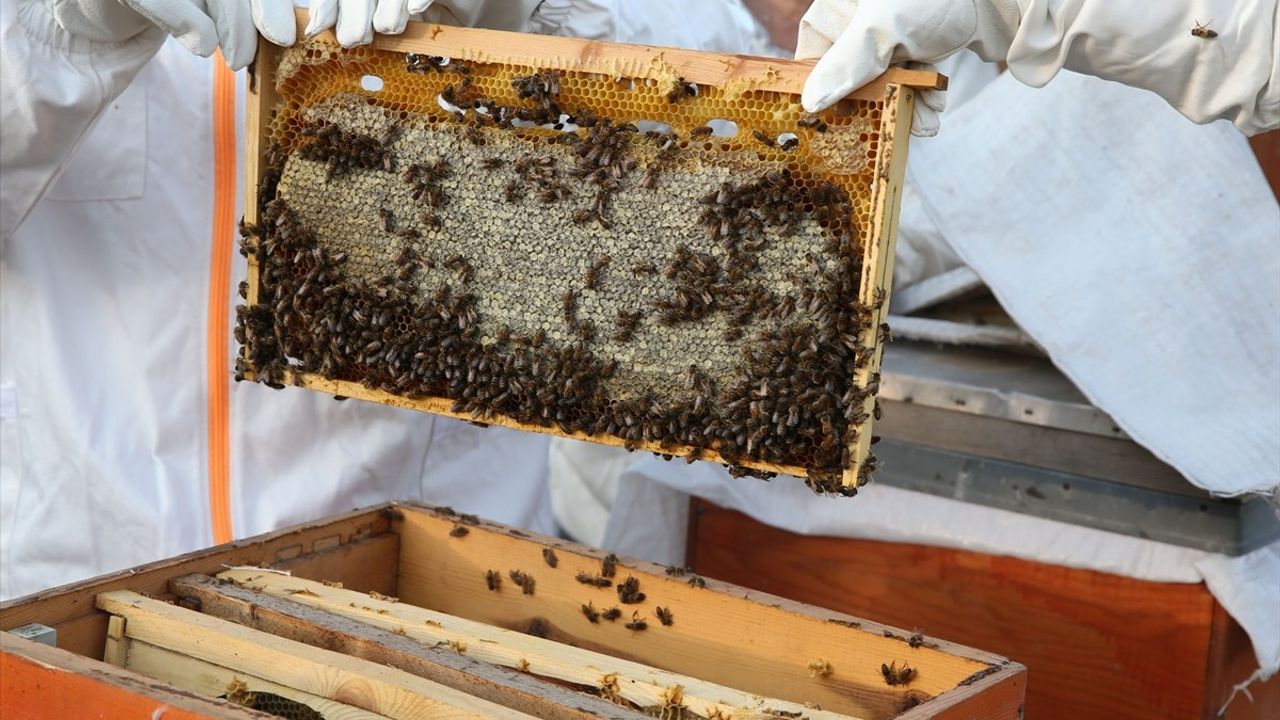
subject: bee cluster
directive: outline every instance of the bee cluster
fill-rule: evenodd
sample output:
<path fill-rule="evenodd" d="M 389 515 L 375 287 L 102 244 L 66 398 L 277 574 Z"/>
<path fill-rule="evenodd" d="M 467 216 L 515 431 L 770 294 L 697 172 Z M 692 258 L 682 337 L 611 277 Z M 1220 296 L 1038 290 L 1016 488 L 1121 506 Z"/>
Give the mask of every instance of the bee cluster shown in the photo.
<path fill-rule="evenodd" d="M 563 98 L 564 74 L 541 72 L 510 78 L 505 101 L 484 95 L 486 68 L 417 54 L 405 61 L 405 71 L 440 82 L 440 107 L 419 114 L 383 108 L 356 94 L 336 94 L 295 113 L 293 138 L 267 152 L 257 227 L 246 227 L 243 251 L 258 264 L 256 303 L 238 309 L 239 372 L 278 388 L 313 374 L 413 399 L 448 398 L 454 411 L 484 422 L 500 416 L 569 433 L 616 436 L 630 448 L 655 445 L 696 458 L 711 449 L 738 474 L 770 476 L 748 467 L 760 463 L 802 467 L 815 491 L 852 493 L 840 480 L 877 383 L 858 386 L 854 376 L 874 357 L 876 307 L 859 303 L 862 245 L 849 192 L 796 163 L 793 148 L 750 148 L 750 133 L 732 143 L 718 142 L 702 125 L 685 133 L 604 116 Z M 659 102 L 687 107 L 715 93 L 682 81 L 653 91 Z M 828 132 L 827 121 L 806 115 L 792 138 Z"/>

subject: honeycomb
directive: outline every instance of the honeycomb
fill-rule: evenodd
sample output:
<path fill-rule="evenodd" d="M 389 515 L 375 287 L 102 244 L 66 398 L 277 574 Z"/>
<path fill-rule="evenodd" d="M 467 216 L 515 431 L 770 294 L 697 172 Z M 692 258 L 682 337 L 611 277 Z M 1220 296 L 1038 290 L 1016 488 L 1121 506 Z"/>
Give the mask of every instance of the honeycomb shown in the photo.
<path fill-rule="evenodd" d="M 257 224 L 242 228 L 253 271 L 238 314 L 239 374 L 277 387 L 337 381 L 408 402 L 446 399 L 453 415 L 615 442 L 664 454 L 718 460 L 736 473 L 768 477 L 777 470 L 804 475 L 814 491 L 852 494 L 875 466 L 854 449 L 860 433 L 869 432 L 877 376 L 871 372 L 884 333 L 879 322 L 883 291 L 862 278 L 872 226 L 883 101 L 853 100 L 818 116 L 804 114 L 795 94 L 696 85 L 675 77 L 659 80 L 356 48 L 347 50 L 313 40 L 281 52 L 259 186 Z"/>

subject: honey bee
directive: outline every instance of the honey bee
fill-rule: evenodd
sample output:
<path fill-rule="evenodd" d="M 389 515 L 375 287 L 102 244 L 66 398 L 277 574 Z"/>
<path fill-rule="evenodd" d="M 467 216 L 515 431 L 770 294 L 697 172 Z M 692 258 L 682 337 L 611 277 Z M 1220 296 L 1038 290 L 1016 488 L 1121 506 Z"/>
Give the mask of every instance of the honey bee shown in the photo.
<path fill-rule="evenodd" d="M 479 517 L 473 514 L 462 513 L 457 516 L 462 523 L 473 526 L 478 526 L 480 522 Z"/>
<path fill-rule="evenodd" d="M 647 629 L 647 623 L 644 619 L 640 617 L 638 612 L 633 612 L 632 620 L 626 623 L 625 627 L 630 630 L 638 632 Z"/>
<path fill-rule="evenodd" d="M 491 591 L 498 591 L 500 588 L 502 580 L 501 575 L 497 570 L 488 570 L 485 575 L 487 587 Z"/>
<path fill-rule="evenodd" d="M 607 587 L 612 585 L 612 581 L 607 578 L 590 575 L 584 572 L 580 572 L 574 577 L 578 582 L 583 584 L 592 585 L 596 587 Z"/>
<path fill-rule="evenodd" d="M 621 617 L 622 611 L 616 606 L 605 610 L 601 614 L 602 618 L 611 622 L 616 620 Z"/>
<path fill-rule="evenodd" d="M 558 564 L 558 559 L 554 551 L 550 548 L 543 548 L 542 555 L 546 564 L 552 568 L 556 568 Z"/>
<path fill-rule="evenodd" d="M 673 615 L 669 608 L 659 606 L 655 608 L 655 615 L 663 626 L 671 626 L 673 623 Z"/>
<path fill-rule="evenodd" d="M 815 129 L 817 132 L 824 133 L 828 130 L 828 126 L 817 114 L 807 113 L 796 122 L 801 127 Z"/>
<path fill-rule="evenodd" d="M 535 581 L 533 577 L 519 570 L 512 570 L 507 574 L 513 582 L 522 589 L 523 594 L 532 596 L 534 593 Z"/>
<path fill-rule="evenodd" d="M 766 133 L 760 130 L 756 130 L 752 132 L 752 137 L 759 142 L 767 147 L 775 147 L 775 140 Z"/>
<path fill-rule="evenodd" d="M 459 538 L 466 536 L 469 532 L 469 529 L 461 525 L 455 525 L 448 534 L 452 537 Z"/>
<path fill-rule="evenodd" d="M 380 208 L 378 211 L 378 215 L 382 224 L 383 230 L 387 232 L 393 232 L 395 227 L 395 221 L 393 212 L 386 208 Z"/>
<path fill-rule="evenodd" d="M 618 561 L 616 554 L 611 553 L 602 559 L 601 576 L 608 578 L 614 577 Z"/>
<path fill-rule="evenodd" d="M 714 132 L 713 128 L 709 126 L 700 126 L 690 131 L 690 138 L 697 139 L 708 137 Z"/>
<path fill-rule="evenodd" d="M 686 583 L 692 587 L 706 589 L 706 584 L 705 580 L 701 577 L 694 575 Z"/>
<path fill-rule="evenodd" d="M 675 103 L 681 99 L 687 97 L 696 97 L 698 93 L 698 87 L 695 83 L 687 82 L 683 77 L 679 77 L 675 82 L 673 88 L 666 96 L 669 103 Z"/>
<path fill-rule="evenodd" d="M 629 575 L 625 581 L 617 585 L 617 591 L 620 602 L 624 604 L 638 604 L 643 602 L 646 597 L 645 593 L 639 591 L 639 580 Z"/>
<path fill-rule="evenodd" d="M 505 164 L 505 160 L 495 157 L 487 158 L 481 162 L 481 167 L 484 169 L 491 170 L 499 168 Z"/>
<path fill-rule="evenodd" d="M 594 624 L 598 624 L 600 616 L 599 612 L 595 610 L 592 603 L 588 601 L 588 603 L 581 605 L 581 611 L 588 620 L 590 622 Z"/>
<path fill-rule="evenodd" d="M 891 662 L 893 663 L 887 665 L 882 663 L 881 670 L 882 675 L 887 685 L 891 686 L 904 685 L 909 684 L 916 674 L 916 670 L 905 664 L 898 668 L 896 661 Z"/>
<path fill-rule="evenodd" d="M 1209 22 L 1202 24 L 1198 21 L 1190 32 L 1192 36 L 1204 39 L 1212 39 L 1217 37 L 1218 33 L 1208 27 L 1212 22 L 1212 19 Z"/>

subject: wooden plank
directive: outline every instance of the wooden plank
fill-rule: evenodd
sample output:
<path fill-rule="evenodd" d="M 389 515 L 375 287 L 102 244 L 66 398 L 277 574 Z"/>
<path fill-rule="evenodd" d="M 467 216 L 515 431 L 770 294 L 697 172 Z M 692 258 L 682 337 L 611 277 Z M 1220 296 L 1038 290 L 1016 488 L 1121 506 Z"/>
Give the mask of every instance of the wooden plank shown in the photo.
<path fill-rule="evenodd" d="M 912 648 L 905 641 L 910 632 L 707 579 L 705 589 L 691 586 L 688 577 L 670 577 L 661 566 L 623 559 L 615 579 L 637 578 L 647 599 L 638 605 L 619 605 L 629 616 L 633 609 L 650 618 L 651 630 L 632 634 L 619 624 L 588 622 L 579 608 L 589 601 L 599 610 L 618 604 L 615 590 L 591 588 L 574 580 L 578 573 L 598 575 L 604 553 L 560 540 L 510 531 L 483 522 L 461 538 L 450 537 L 455 518 L 419 507 L 400 505 L 404 517 L 396 522 L 401 539 L 399 594 L 403 601 L 503 627 L 525 629 L 535 616 L 544 624 L 549 638 L 750 692 L 796 702 L 813 702 L 828 710 L 871 718 L 893 717 L 907 704 L 946 692 L 974 673 L 1008 661 L 1003 658 L 930 638 L 925 646 Z M 485 571 L 524 570 L 536 578 L 535 595 L 525 596 L 506 585 L 498 593 L 487 590 Z M 887 687 L 880 672 L 881 663 L 909 662 L 919 673 L 908 687 Z M 675 616 L 672 627 L 661 627 L 652 621 L 655 606 L 669 607 Z M 540 551 L 549 545 L 558 557 L 556 569 L 548 568 Z M 832 672 L 825 676 L 812 673 L 808 666 L 815 662 L 829 662 Z"/>
<path fill-rule="evenodd" d="M 200 575 L 191 575 L 176 579 L 169 584 L 174 594 L 199 601 L 201 612 L 288 639 L 331 650 L 402 670 L 511 708 L 550 720 L 588 720 L 595 717 L 640 720 L 647 716 L 602 699 L 550 683 L 528 674 L 494 665 L 327 611 Z"/>
<path fill-rule="evenodd" d="M 94 608 L 94 597 L 99 592 L 127 589 L 159 597 L 165 595 L 169 578 L 190 573 L 211 573 L 233 565 L 272 565 L 282 553 L 299 558 L 313 551 L 317 544 L 327 548 L 388 533 L 391 524 L 379 509 L 356 511 L 156 562 L 0 603 L 0 631 L 35 622 L 54 627 L 58 632 L 59 647 L 91 658 L 103 658 L 109 616 Z M 392 560 L 376 545 L 360 545 L 342 570 L 324 577 L 357 588 L 394 592 L 396 571 L 394 563 L 377 565 Z M 306 561 L 299 560 L 294 569 L 302 573 Z"/>
<path fill-rule="evenodd" d="M 218 577 L 276 596 L 387 629 L 422 643 L 448 647 L 482 661 L 599 690 L 603 694 L 613 695 L 645 710 L 678 714 L 683 710 L 701 717 L 732 717 L 747 720 L 773 720 L 776 711 L 801 713 L 814 720 L 847 720 L 847 716 L 807 708 L 803 705 L 753 695 L 692 677 L 662 671 L 649 666 L 420 607 L 272 573 L 247 570 L 227 570 Z"/>
<path fill-rule="evenodd" d="M 1215 600 L 1210 630 L 1206 689 L 1202 711 L 1203 717 L 1223 718 L 1227 720 L 1272 720 L 1280 716 L 1280 673 L 1264 682 L 1253 682 L 1248 687 L 1248 696 L 1241 692 L 1227 704 L 1235 685 L 1248 679 L 1258 668 L 1258 662 L 1250 639 L 1241 626 Z M 1225 716 L 1218 714 L 1225 704 L 1227 709 Z"/>
<path fill-rule="evenodd" d="M 298 643 L 126 591 L 114 591 L 98 595 L 96 603 L 101 610 L 126 617 L 126 632 L 130 638 L 218 665 L 235 668 L 256 677 L 398 719 L 437 718 L 526 718 L 531 717 L 402 671 Z"/>
<path fill-rule="evenodd" d="M 873 182 L 873 204 L 871 240 L 864 247 L 863 268 L 872 268 L 871 272 L 864 271 L 861 281 L 860 301 L 873 309 L 875 320 L 861 333 L 859 344 L 873 349 L 871 360 L 854 374 L 856 385 L 864 388 L 869 387 L 872 377 L 879 375 L 884 343 L 880 337 L 881 327 L 888 315 L 888 298 L 891 293 L 900 204 L 905 181 L 909 137 L 914 108 L 914 90 L 899 84 L 890 84 L 885 88 L 879 135 L 881 152 L 877 158 L 876 176 Z M 853 463 L 843 471 L 842 486 L 856 488 L 864 466 L 871 454 L 871 440 L 876 417 L 877 393 L 871 393 L 864 399 L 862 410 L 866 418 L 849 448 Z M 878 292 L 884 301 L 877 301 Z"/>
<path fill-rule="evenodd" d="M 569 70 L 671 82 L 680 76 L 691 82 L 745 91 L 760 90 L 799 94 L 816 60 L 794 60 L 735 55 L 554 36 L 512 32 L 411 22 L 400 35 L 374 35 L 373 48 L 398 52 L 428 54 L 481 63 L 507 63 L 541 69 Z M 935 72 L 894 68 L 850 94 L 847 98 L 880 100 L 888 84 L 931 89 L 946 89 L 947 78 Z M 307 18 L 305 10 L 297 9 L 298 37 L 303 37 Z M 336 38 L 331 30 L 314 39 L 337 45 Z"/>
<path fill-rule="evenodd" d="M 121 668 L 125 667 L 128 650 L 128 641 L 125 635 L 124 627 L 125 623 L 124 618 L 116 616 L 111 616 L 108 621 L 107 636 L 103 659 L 105 663 Z"/>
<path fill-rule="evenodd" d="M 133 642 L 127 661 L 127 668 L 131 671 L 170 683 L 185 690 L 212 697 L 220 697 L 239 686 L 243 691 L 271 693 L 306 705 L 321 714 L 325 720 L 385 720 L 385 716 L 251 676 L 239 671 L 223 667 L 141 642 Z"/>
<path fill-rule="evenodd" d="M 1203 585 L 1148 582 L 1120 576 L 962 550 L 828 537 L 805 537 L 770 527 L 737 513 L 696 501 L 688 557 L 697 570 L 768 591 L 784 591 L 796 599 L 920 630 L 1012 657 L 1027 666 L 1031 678 L 1026 695 L 1026 717 L 1055 719 L 1104 717 L 1119 720 L 1146 718 L 1198 718 L 1203 716 L 1208 641 L 1214 602 Z"/>
<path fill-rule="evenodd" d="M 30 641 L 0 632 L 0 717 L 30 719 L 97 718 L 160 718 L 167 720 L 202 720 L 208 718 L 231 720 L 270 720 L 272 716 L 228 703 L 199 696 L 69 652 Z"/>

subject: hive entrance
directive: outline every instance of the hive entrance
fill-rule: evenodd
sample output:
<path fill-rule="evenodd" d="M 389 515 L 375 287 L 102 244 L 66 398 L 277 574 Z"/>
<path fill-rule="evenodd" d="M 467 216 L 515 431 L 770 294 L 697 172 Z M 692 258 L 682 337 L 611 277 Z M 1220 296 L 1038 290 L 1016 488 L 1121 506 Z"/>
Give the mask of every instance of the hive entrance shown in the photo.
<path fill-rule="evenodd" d="M 871 237 L 882 101 L 853 101 L 853 113 L 803 116 L 792 94 L 550 68 L 308 44 L 281 52 L 255 219 L 245 246 L 253 267 L 237 337 L 245 345 L 239 369 L 275 386 L 291 382 L 412 406 L 577 436 L 592 436 L 664 453 L 714 458 L 752 475 L 778 469 L 806 475 L 815 491 L 852 491 L 873 465 L 859 456 L 859 435 L 870 427 L 883 288 L 862 276 Z"/>

